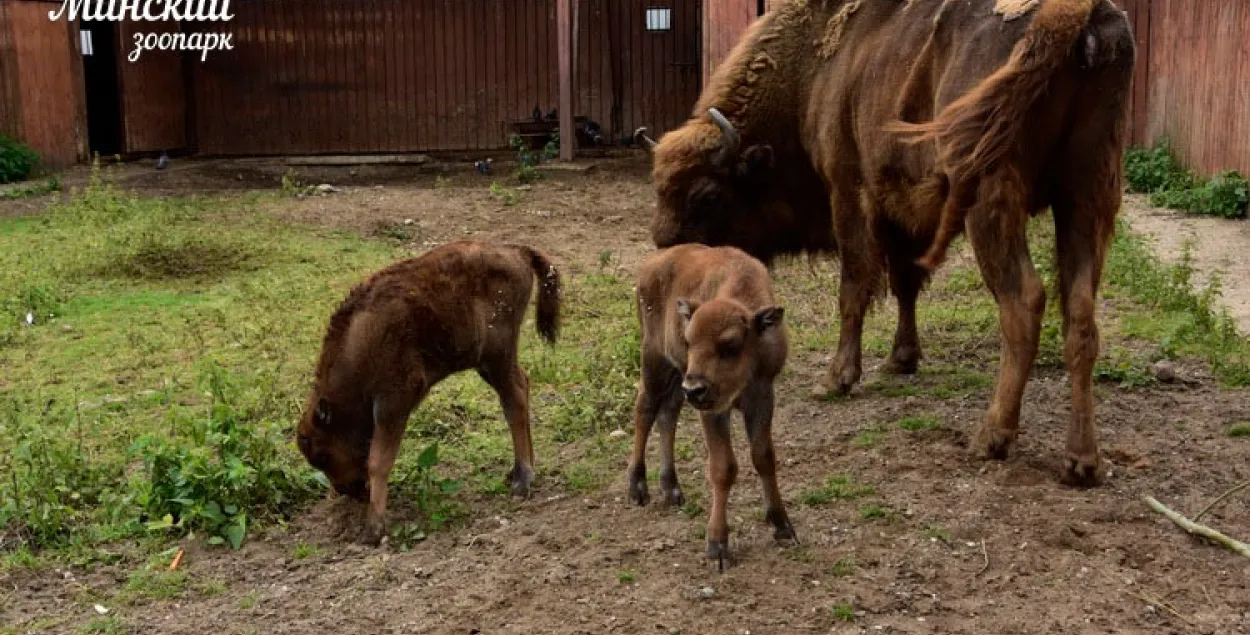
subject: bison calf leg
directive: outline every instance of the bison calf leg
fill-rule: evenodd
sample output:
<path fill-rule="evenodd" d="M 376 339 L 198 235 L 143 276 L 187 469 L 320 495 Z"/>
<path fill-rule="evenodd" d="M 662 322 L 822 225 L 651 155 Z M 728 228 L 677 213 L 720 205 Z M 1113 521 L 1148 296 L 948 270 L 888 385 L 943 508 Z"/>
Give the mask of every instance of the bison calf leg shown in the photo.
<path fill-rule="evenodd" d="M 751 448 L 753 464 L 761 480 L 765 499 L 766 509 L 765 519 L 774 527 L 774 540 L 797 540 L 797 536 L 785 510 L 776 475 L 776 463 L 774 447 L 771 435 L 771 428 L 774 409 L 774 391 L 771 384 L 750 387 L 740 400 Z"/>
<path fill-rule="evenodd" d="M 717 560 L 719 570 L 723 571 L 726 561 L 730 559 L 728 542 L 727 505 L 731 488 L 736 478 L 738 468 L 731 443 L 730 430 L 731 419 L 729 411 L 720 414 L 701 413 L 700 418 L 702 423 L 708 455 L 707 479 L 712 492 L 712 505 L 706 530 L 707 546 L 706 555 L 708 559 Z"/>
<path fill-rule="evenodd" d="M 634 417 L 634 444 L 628 471 L 630 500 L 641 506 L 648 505 L 649 495 L 646 479 L 646 447 L 652 428 L 658 421 L 661 434 L 661 453 L 662 457 L 661 486 L 666 502 L 680 505 L 684 500 L 678 487 L 673 457 L 673 450 L 676 422 L 683 402 L 680 388 L 681 374 L 662 358 L 644 359 L 638 395 L 636 399 Z"/>
<path fill-rule="evenodd" d="M 419 396 L 407 395 L 380 395 L 375 397 L 373 409 L 374 430 L 367 461 L 369 494 L 369 505 L 366 515 L 364 531 L 360 539 L 367 544 L 377 545 L 385 534 L 385 518 L 388 496 L 388 480 L 398 454 L 408 416 L 419 400 Z"/>
<path fill-rule="evenodd" d="M 494 389 L 498 394 L 503 412 L 510 429 L 514 452 L 514 465 L 508 475 L 511 491 L 514 496 L 525 498 L 529 497 L 534 476 L 534 455 L 530 422 L 529 399 L 529 382 L 526 373 L 516 364 L 515 360 L 510 359 L 493 366 L 480 374 Z"/>
<path fill-rule="evenodd" d="M 1037 354 L 1041 325 L 1046 299 L 1044 288 L 1030 258 L 1026 235 L 1027 214 L 1017 178 L 1000 173 L 983 180 L 979 196 L 982 202 L 968 216 L 968 231 L 983 278 L 998 304 L 1002 342 L 1000 367 L 991 403 L 985 421 L 973 440 L 971 449 L 982 458 L 1006 459 L 1016 438 L 1024 388 Z"/>

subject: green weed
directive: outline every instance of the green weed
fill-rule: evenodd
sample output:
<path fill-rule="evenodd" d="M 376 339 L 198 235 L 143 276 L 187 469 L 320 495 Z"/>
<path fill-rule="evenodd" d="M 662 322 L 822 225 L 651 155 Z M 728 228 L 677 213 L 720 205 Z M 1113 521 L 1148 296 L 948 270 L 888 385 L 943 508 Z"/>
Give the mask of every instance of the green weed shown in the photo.
<path fill-rule="evenodd" d="M 854 606 L 848 603 L 841 603 L 830 608 L 831 615 L 837 620 L 845 622 L 853 622 L 855 619 L 855 610 Z"/>
<path fill-rule="evenodd" d="M 846 577 L 853 574 L 857 567 L 856 560 L 852 557 L 848 556 L 839 559 L 831 568 L 831 574 L 837 577 Z"/>
<path fill-rule="evenodd" d="M 865 496 L 871 495 L 876 492 L 871 486 L 857 485 L 849 475 L 830 476 L 825 484 L 819 488 L 804 490 L 798 498 L 803 505 L 814 506 L 824 505 L 837 500 L 851 500 Z"/>
<path fill-rule="evenodd" d="M 129 628 L 122 618 L 115 616 L 107 616 L 93 619 L 81 627 L 78 632 L 84 635 L 124 635 L 129 632 Z"/>
<path fill-rule="evenodd" d="M 862 506 L 859 513 L 861 520 L 867 521 L 880 520 L 889 522 L 897 519 L 897 512 L 887 506 L 885 506 L 873 503 Z"/>
<path fill-rule="evenodd" d="M 1152 205 L 1177 209 L 1226 218 L 1245 218 L 1250 207 L 1250 184 L 1244 176 L 1234 171 L 1224 171 L 1207 180 L 1199 177 L 1180 165 L 1168 144 L 1163 143 L 1151 149 L 1134 148 L 1125 153 L 1125 172 L 1131 191 L 1150 194 Z"/>
<path fill-rule="evenodd" d="M 914 432 L 941 429 L 943 426 L 940 418 L 933 415 L 919 415 L 915 416 L 908 416 L 898 420 L 897 425 L 904 430 Z"/>
<path fill-rule="evenodd" d="M 932 540 L 940 541 L 946 544 L 950 544 L 952 539 L 948 530 L 940 526 L 934 525 L 928 525 L 924 531 L 924 535 Z"/>
<path fill-rule="evenodd" d="M 23 185 L 13 187 L 0 191 L 0 200 L 13 200 L 37 197 L 56 192 L 61 191 L 61 181 L 56 177 L 51 177 L 44 181 Z"/>
<path fill-rule="evenodd" d="M 634 571 L 628 570 L 621 570 L 616 573 L 616 578 L 619 584 L 631 584 L 635 583 L 637 579 L 637 575 Z"/>
<path fill-rule="evenodd" d="M 0 184 L 10 183 L 22 180 L 31 174 L 39 164 L 39 158 L 37 154 L 24 144 L 0 133 Z"/>
<path fill-rule="evenodd" d="M 292 557 L 297 560 L 301 560 L 306 559 L 320 555 L 321 551 L 317 546 L 305 543 L 301 543 L 296 545 L 292 552 Z"/>
<path fill-rule="evenodd" d="M 1230 438 L 1250 438 L 1250 423 L 1239 423 L 1230 427 L 1227 434 Z"/>
<path fill-rule="evenodd" d="M 851 441 L 853 445 L 859 448 L 866 449 L 873 447 L 885 439 L 886 433 L 885 429 L 879 425 L 874 426 L 860 431 Z"/>
<path fill-rule="evenodd" d="M 496 197 L 504 206 L 515 206 L 519 201 L 519 196 L 516 190 L 502 186 L 497 183 L 492 183 L 489 188 L 492 195 Z"/>

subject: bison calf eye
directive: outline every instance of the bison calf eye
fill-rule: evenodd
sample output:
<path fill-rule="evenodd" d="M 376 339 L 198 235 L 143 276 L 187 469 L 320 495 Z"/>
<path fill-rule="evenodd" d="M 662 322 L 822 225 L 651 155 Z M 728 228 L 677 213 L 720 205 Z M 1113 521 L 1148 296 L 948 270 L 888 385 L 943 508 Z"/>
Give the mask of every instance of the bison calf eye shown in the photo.
<path fill-rule="evenodd" d="M 741 352 L 743 346 L 739 343 L 723 343 L 718 346 L 718 352 L 721 357 L 726 358 L 736 358 Z"/>

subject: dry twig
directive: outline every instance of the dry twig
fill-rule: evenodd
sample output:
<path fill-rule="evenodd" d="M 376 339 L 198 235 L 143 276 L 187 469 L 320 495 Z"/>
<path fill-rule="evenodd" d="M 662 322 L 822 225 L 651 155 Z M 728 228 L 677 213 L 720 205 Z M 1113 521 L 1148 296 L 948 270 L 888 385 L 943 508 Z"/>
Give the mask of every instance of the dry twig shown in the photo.
<path fill-rule="evenodd" d="M 989 560 L 988 553 L 986 549 L 985 541 L 983 538 L 981 541 L 981 549 L 984 559 L 984 563 L 981 569 L 977 573 L 978 576 L 983 573 L 988 569 L 989 565 Z"/>
<path fill-rule="evenodd" d="M 1194 516 L 1193 521 L 1197 522 L 1218 504 L 1232 495 L 1250 486 L 1250 480 L 1228 490 L 1215 499 Z"/>
<path fill-rule="evenodd" d="M 1145 496 L 1144 500 L 1152 509 L 1161 514 L 1191 534 L 1204 537 L 1219 543 L 1233 551 L 1250 558 L 1250 545 L 1225 535 L 1209 527 L 1199 524 L 1188 519 L 1149 496 Z"/>
<path fill-rule="evenodd" d="M 1150 597 L 1143 592 L 1130 592 L 1130 594 L 1152 606 L 1166 611 L 1193 627 L 1194 623 L 1183 615 L 1174 607 L 1168 603 L 1160 599 Z"/>

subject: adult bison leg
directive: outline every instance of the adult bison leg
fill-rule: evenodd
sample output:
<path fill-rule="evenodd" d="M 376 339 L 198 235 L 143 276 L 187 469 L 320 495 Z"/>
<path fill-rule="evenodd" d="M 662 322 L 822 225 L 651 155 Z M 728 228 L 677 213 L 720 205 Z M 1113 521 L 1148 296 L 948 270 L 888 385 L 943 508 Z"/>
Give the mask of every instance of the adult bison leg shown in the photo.
<path fill-rule="evenodd" d="M 1037 354 L 1040 330 L 1046 298 L 1043 284 L 1031 260 L 1026 238 L 1027 214 L 1022 186 L 1014 171 L 1007 169 L 983 178 L 977 196 L 978 201 L 967 217 L 967 231 L 985 282 L 998 303 L 1001 335 L 1001 358 L 994 394 L 985 420 L 973 439 L 971 449 L 982 458 L 1005 459 L 1016 438 L 1023 391 Z"/>
<path fill-rule="evenodd" d="M 1074 158 L 1068 184 L 1053 206 L 1055 223 L 1066 364 L 1071 385 L 1071 416 L 1066 445 L 1066 461 L 1063 479 L 1067 484 L 1083 486 L 1097 485 L 1102 475 L 1096 436 L 1092 388 L 1093 367 L 1099 352 L 1099 332 L 1096 322 L 1096 298 L 1120 200 L 1119 153 L 1106 151 L 1101 165 L 1097 165 L 1097 153 L 1086 150 L 1084 158 Z"/>
<path fill-rule="evenodd" d="M 890 288 L 898 304 L 898 322 L 891 352 L 883 367 L 884 372 L 896 374 L 913 374 L 917 372 L 922 355 L 916 320 L 916 305 L 918 296 L 928 276 L 928 271 L 914 263 L 923 250 L 914 246 L 912 237 L 890 224 L 883 229 L 883 240 L 888 259 Z"/>
<path fill-rule="evenodd" d="M 865 213 L 867 200 L 861 200 L 861 193 L 839 182 L 832 198 L 841 267 L 839 298 L 840 326 L 838 349 L 827 375 L 815 392 L 821 396 L 835 391 L 839 394 L 847 395 L 862 376 L 862 334 L 864 319 L 873 298 L 880 286 L 883 261 L 877 239 L 867 221 Z"/>

